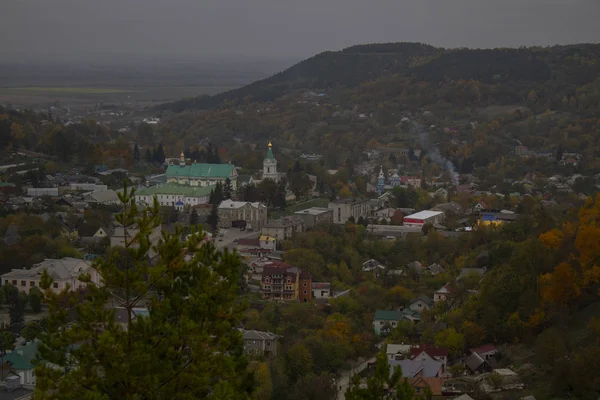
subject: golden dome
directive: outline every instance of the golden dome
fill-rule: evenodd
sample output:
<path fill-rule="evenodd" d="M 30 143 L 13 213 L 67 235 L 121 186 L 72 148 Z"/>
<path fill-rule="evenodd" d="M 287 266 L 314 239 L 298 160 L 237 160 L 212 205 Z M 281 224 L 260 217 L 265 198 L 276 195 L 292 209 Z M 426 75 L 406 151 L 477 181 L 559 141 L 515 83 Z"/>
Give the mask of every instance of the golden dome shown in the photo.
<path fill-rule="evenodd" d="M 271 148 L 272 148 L 272 144 L 269 140 L 268 147 Z"/>

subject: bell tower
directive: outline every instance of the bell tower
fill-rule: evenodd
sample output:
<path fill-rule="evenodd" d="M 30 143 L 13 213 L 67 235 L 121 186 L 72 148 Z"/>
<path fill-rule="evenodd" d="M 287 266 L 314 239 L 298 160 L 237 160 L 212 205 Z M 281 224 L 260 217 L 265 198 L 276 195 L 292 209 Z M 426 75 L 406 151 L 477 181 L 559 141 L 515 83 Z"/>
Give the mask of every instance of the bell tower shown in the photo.
<path fill-rule="evenodd" d="M 271 179 L 277 181 L 279 176 L 277 172 L 277 161 L 273 154 L 272 148 L 272 144 L 273 143 L 269 142 L 268 147 L 268 151 L 266 156 L 263 162 L 263 168 L 262 179 Z"/>

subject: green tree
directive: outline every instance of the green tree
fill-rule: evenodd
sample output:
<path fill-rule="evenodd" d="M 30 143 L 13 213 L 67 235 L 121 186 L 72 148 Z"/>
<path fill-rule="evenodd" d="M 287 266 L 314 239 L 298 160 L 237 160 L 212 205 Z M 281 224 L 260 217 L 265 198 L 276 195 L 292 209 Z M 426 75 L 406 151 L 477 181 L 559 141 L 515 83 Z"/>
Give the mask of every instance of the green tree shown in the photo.
<path fill-rule="evenodd" d="M 207 222 L 211 228 L 212 232 L 213 233 L 217 232 L 219 221 L 218 208 L 217 204 L 213 204 L 211 210 L 211 211 L 207 218 Z"/>
<path fill-rule="evenodd" d="M 28 299 L 29 305 L 33 313 L 38 313 L 41 311 L 42 307 L 42 294 L 38 288 L 32 288 L 29 293 L 28 295 Z"/>
<path fill-rule="evenodd" d="M 9 314 L 11 326 L 19 325 L 19 324 L 23 323 L 24 319 L 25 308 L 27 303 L 27 295 L 24 293 L 20 293 L 16 287 L 9 285 L 13 287 L 7 289 L 8 296 L 6 297 L 9 308 Z"/>
<path fill-rule="evenodd" d="M 226 178 L 225 182 L 222 188 L 223 192 L 223 198 L 224 200 L 228 199 L 232 199 L 231 198 L 233 192 L 233 189 L 231 181 L 229 178 Z"/>
<path fill-rule="evenodd" d="M 465 345 L 465 339 L 464 335 L 458 332 L 454 328 L 450 328 L 445 330 L 438 333 L 435 338 L 435 344 L 440 347 L 446 348 L 452 356 L 456 356 L 460 355 L 464 351 Z"/>
<path fill-rule="evenodd" d="M 313 359 L 309 350 L 302 343 L 298 342 L 291 347 L 285 355 L 286 365 L 286 373 L 290 382 L 296 382 L 311 371 L 313 367 Z"/>
<path fill-rule="evenodd" d="M 199 217 L 196 209 L 194 208 L 190 214 L 189 223 L 192 226 L 198 225 Z"/>
<path fill-rule="evenodd" d="M 140 151 L 138 146 L 137 143 L 136 143 L 133 150 L 133 155 L 132 157 L 135 162 L 139 162 L 140 160 Z"/>
<path fill-rule="evenodd" d="M 94 268 L 101 278 L 102 285 L 95 285 L 88 276 L 79 277 L 88 287 L 83 297 L 67 288 L 58 295 L 51 290 L 52 280 L 49 274 L 43 273 L 42 282 L 50 314 L 47 328 L 41 339 L 38 356 L 48 362 L 36 365 L 36 398 L 41 399 L 249 399 L 254 385 L 243 351 L 241 334 L 236 328 L 240 322 L 244 304 L 237 299 L 237 285 L 243 268 L 238 254 L 218 251 L 212 244 L 204 244 L 198 252 L 204 233 L 195 230 L 183 244 L 180 239 L 182 231 L 179 227 L 174 235 L 166 234 L 157 246 L 152 246 L 149 237 L 153 229 L 161 224 L 158 203 L 142 211 L 138 210 L 132 190 L 126 189 L 120 196 L 122 210 L 115 218 L 133 236 L 126 240 L 123 247 L 112 248 L 106 256 L 95 263 Z M 116 321 L 114 309 L 106 307 L 108 301 L 116 295 L 127 316 L 124 321 Z M 151 247 L 158 253 L 157 262 L 151 265 L 147 260 Z M 135 315 L 134 311 L 145 304 L 148 310 L 147 316 Z M 75 320 L 68 322 L 71 312 L 77 314 Z M 79 348 L 72 348 L 73 343 L 79 343 Z"/>
<path fill-rule="evenodd" d="M 412 400 L 415 392 L 406 379 L 402 377 L 402 373 L 401 368 L 397 365 L 392 372 L 388 363 L 386 352 L 386 345 L 381 350 L 377 355 L 373 374 L 366 379 L 366 385 L 362 385 L 360 375 L 356 374 L 352 376 L 349 388 L 345 394 L 345 398 L 349 400 Z"/>
<path fill-rule="evenodd" d="M 218 206 L 224 199 L 223 185 L 219 182 L 215 185 L 215 188 L 211 191 L 209 199 L 209 203 Z"/>
<path fill-rule="evenodd" d="M 27 341 L 32 341 L 35 339 L 40 337 L 42 332 L 47 328 L 47 323 L 48 321 L 46 317 L 38 321 L 33 321 L 26 323 L 20 334 Z"/>
<path fill-rule="evenodd" d="M 1 331 L 0 334 L 0 356 L 4 356 L 8 350 L 12 351 L 15 347 L 14 342 L 15 344 L 15 338 L 11 332 L 7 331 Z"/>
<path fill-rule="evenodd" d="M 326 270 L 326 266 L 322 256 L 316 251 L 302 248 L 290 249 L 284 253 L 284 260 L 288 263 L 310 273 L 316 281 L 322 279 Z"/>

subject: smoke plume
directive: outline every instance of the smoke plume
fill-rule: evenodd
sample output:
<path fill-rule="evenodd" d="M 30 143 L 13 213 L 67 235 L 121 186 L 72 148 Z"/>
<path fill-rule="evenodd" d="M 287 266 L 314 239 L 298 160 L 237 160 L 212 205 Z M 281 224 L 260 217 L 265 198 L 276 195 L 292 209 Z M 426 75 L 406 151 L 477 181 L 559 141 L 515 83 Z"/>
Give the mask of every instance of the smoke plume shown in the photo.
<path fill-rule="evenodd" d="M 444 169 L 449 173 L 451 181 L 454 186 L 458 186 L 460 176 L 455 167 L 453 163 L 441 154 L 437 146 L 430 144 L 429 136 L 429 132 L 421 126 L 419 132 L 419 139 L 421 146 L 421 150 L 427 152 L 427 156 L 434 162 L 439 166 Z"/>

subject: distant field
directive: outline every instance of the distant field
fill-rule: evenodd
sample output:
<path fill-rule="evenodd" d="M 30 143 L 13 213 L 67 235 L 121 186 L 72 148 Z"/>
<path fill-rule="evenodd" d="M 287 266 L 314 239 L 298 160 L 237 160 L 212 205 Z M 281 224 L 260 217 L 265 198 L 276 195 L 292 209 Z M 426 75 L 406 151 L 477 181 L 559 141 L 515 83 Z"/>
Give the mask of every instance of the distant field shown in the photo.
<path fill-rule="evenodd" d="M 36 93 L 45 92 L 58 93 L 71 94 L 107 94 L 126 93 L 135 92 L 135 90 L 126 89 L 110 88 L 79 87 L 12 87 L 4 89 L 8 91 L 19 92 Z"/>
<path fill-rule="evenodd" d="M 166 102 L 178 100 L 185 97 L 192 97 L 202 95 L 211 95 L 236 88 L 238 86 L 227 86 L 219 85 L 203 86 L 197 85 L 175 86 L 125 86 L 117 87 L 71 86 L 34 86 L 0 87 L 0 105 L 8 103 L 16 107 L 47 108 L 57 102 L 62 106 L 69 107 L 74 110 L 93 107 L 97 104 L 122 104 L 139 107 L 151 106 Z"/>

